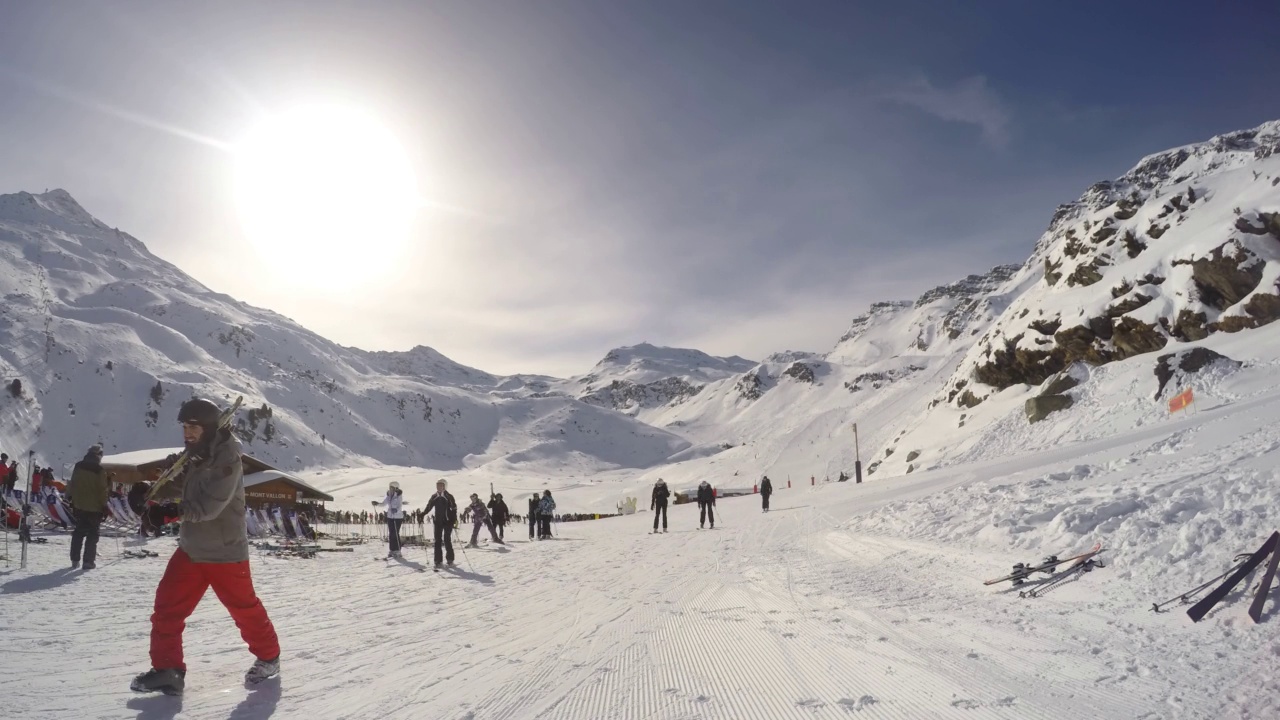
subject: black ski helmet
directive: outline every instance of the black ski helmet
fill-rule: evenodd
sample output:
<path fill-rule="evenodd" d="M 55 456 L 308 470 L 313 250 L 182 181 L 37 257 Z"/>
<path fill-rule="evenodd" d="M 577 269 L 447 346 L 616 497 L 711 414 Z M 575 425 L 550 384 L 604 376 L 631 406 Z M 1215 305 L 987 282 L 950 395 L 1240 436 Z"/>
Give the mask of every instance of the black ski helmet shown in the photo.
<path fill-rule="evenodd" d="M 211 400 L 196 397 L 189 400 L 181 406 L 178 416 L 178 422 L 183 423 L 192 422 L 208 428 L 216 428 L 222 410 Z"/>

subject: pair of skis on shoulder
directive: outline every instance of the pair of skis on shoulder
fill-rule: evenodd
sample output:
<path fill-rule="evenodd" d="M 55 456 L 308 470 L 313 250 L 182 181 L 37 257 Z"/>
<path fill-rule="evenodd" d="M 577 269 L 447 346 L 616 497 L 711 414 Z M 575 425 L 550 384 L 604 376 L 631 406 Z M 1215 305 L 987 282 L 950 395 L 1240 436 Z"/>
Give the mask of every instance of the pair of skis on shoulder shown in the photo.
<path fill-rule="evenodd" d="M 1038 597 L 1069 578 L 1097 567 L 1105 567 L 1097 557 L 1105 549 L 1099 541 L 1088 551 L 1069 557 L 1060 559 L 1056 556 L 1051 556 L 1039 564 L 1017 563 L 1010 574 L 983 582 L 985 586 L 1007 581 L 1011 581 L 1015 587 L 1027 582 L 1035 573 L 1046 573 L 1052 577 L 1041 579 L 1037 587 L 1019 593 L 1020 597 L 1029 598 Z M 1067 565 L 1063 570 L 1058 571 L 1061 565 Z"/>

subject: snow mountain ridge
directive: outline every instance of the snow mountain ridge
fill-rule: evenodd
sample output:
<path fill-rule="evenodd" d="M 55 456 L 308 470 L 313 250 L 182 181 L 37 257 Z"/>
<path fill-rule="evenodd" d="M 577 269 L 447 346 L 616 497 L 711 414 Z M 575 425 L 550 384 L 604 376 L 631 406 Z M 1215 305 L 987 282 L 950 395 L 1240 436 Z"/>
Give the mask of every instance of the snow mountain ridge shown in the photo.
<path fill-rule="evenodd" d="M 0 318 L 0 371 L 22 388 L 0 395 L 0 444 L 9 449 L 35 448 L 39 463 L 58 466 L 78 458 L 88 444 L 102 441 L 110 452 L 172 444 L 170 420 L 179 402 L 194 393 L 227 400 L 243 392 L 247 405 L 236 426 L 249 451 L 286 469 L 389 464 L 468 474 L 479 480 L 511 474 L 622 478 L 625 493 L 663 476 L 670 482 L 750 485 L 761 475 L 826 478 L 854 468 L 853 424 L 868 475 L 877 479 L 961 462 L 978 447 L 999 447 L 1012 428 L 1032 447 L 1053 442 L 1062 423 L 1088 426 L 1108 405 L 1098 380 L 1128 372 L 1136 386 L 1159 365 L 1176 368 L 1187 349 L 1222 345 L 1231 334 L 1258 329 L 1280 316 L 1280 125 L 1279 121 L 1149 156 L 1116 181 L 1098 183 L 1057 212 L 1024 265 L 1005 265 L 926 292 L 917 299 L 874 303 L 827 352 L 778 352 L 759 362 L 643 343 L 610 351 L 589 373 L 568 380 L 535 375 L 497 376 L 456 363 L 427 346 L 403 352 L 369 352 L 337 345 L 281 316 L 212 291 L 148 252 L 141 242 L 94 219 L 64 191 L 0 196 L 0 288 L 7 299 Z M 1152 386 L 1123 400 L 1146 403 L 1136 422 L 1152 422 L 1164 412 Z M 1196 383 L 1193 372 L 1177 377 L 1174 388 Z"/>

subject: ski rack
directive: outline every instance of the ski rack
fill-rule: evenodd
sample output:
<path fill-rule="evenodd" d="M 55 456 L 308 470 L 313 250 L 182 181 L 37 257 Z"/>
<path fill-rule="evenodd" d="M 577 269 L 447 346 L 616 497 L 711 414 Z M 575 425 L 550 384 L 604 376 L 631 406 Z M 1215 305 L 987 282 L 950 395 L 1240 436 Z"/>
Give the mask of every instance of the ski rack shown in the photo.
<path fill-rule="evenodd" d="M 1206 596 L 1187 611 L 1188 616 L 1195 622 L 1199 622 L 1242 581 L 1248 576 L 1270 556 L 1270 560 L 1265 571 L 1261 582 L 1248 611 L 1250 617 L 1256 623 L 1260 622 L 1262 612 L 1280 561 L 1280 531 L 1274 531 L 1259 549 L 1238 565 L 1230 576 Z"/>

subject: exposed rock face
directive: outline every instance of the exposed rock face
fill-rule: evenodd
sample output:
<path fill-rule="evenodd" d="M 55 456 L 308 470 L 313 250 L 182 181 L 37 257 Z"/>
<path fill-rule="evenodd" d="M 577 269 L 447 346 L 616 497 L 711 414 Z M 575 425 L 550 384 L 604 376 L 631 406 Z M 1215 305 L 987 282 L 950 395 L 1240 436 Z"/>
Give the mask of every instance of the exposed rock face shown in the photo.
<path fill-rule="evenodd" d="M 1158 381 L 1158 388 L 1154 397 L 1158 399 L 1171 379 L 1180 371 L 1184 373 L 1195 373 L 1216 362 L 1221 362 L 1233 368 L 1241 367 L 1242 363 L 1207 348 L 1201 347 L 1195 347 L 1178 353 L 1170 353 L 1159 357 L 1154 371 Z"/>
<path fill-rule="evenodd" d="M 1031 423 L 1038 422 L 1054 412 L 1067 409 L 1073 405 L 1073 399 L 1066 395 L 1043 395 L 1027 399 L 1025 403 L 1024 411 Z"/>
<path fill-rule="evenodd" d="M 1208 257 L 1197 258 L 1189 263 L 1192 267 L 1192 278 L 1203 303 L 1220 311 L 1224 311 L 1242 300 L 1257 287 L 1261 280 L 1265 263 L 1261 262 L 1254 254 L 1233 241 L 1215 248 Z M 1183 264 L 1188 261 L 1175 261 L 1174 265 Z"/>
<path fill-rule="evenodd" d="M 741 377 L 737 382 L 735 387 L 738 393 L 745 399 L 754 401 L 758 399 L 762 396 L 765 389 L 765 381 L 761 376 L 762 370 L 748 373 Z"/>
<path fill-rule="evenodd" d="M 650 383 L 638 384 L 621 380 L 614 380 L 608 385 L 580 397 L 583 402 L 620 411 L 625 411 L 642 408 L 658 407 L 663 405 L 682 402 L 698 394 L 704 388 L 676 377 L 670 377 Z"/>
<path fill-rule="evenodd" d="M 903 368 L 876 372 L 864 373 L 857 376 L 851 381 L 847 381 L 843 384 L 850 393 L 857 392 L 869 386 L 873 389 L 877 389 L 925 369 L 924 366 L 918 366 L 913 364 Z"/>
<path fill-rule="evenodd" d="M 1065 372 L 1059 374 L 1051 380 L 1041 393 L 1042 396 L 1051 395 L 1059 395 L 1079 385 L 1079 381 L 1073 376 Z"/>
<path fill-rule="evenodd" d="M 815 382 L 815 375 L 813 367 L 808 364 L 800 362 L 794 362 L 782 373 L 786 376 L 791 377 L 799 381 L 811 384 Z"/>
<path fill-rule="evenodd" d="M 1171 339 L 1194 342 L 1216 333 L 1245 331 L 1280 319 L 1280 287 L 1260 287 L 1265 278 L 1276 277 L 1279 262 L 1280 220 L 1274 187 L 1280 186 L 1280 120 L 1146 158 L 1119 179 L 1094 184 L 1076 201 L 1059 207 L 1026 267 L 1043 268 L 1043 283 L 1031 282 L 973 348 L 937 400 L 969 408 L 989 394 L 983 385 L 999 390 L 1018 384 L 1039 384 L 1072 363 L 1103 364 L 1165 349 Z M 1235 206 L 1234 218 L 1221 212 Z"/>

